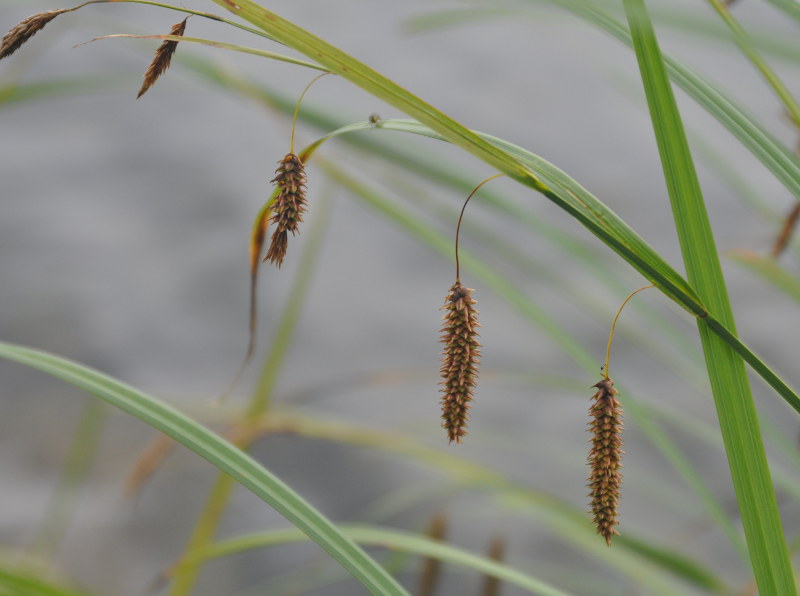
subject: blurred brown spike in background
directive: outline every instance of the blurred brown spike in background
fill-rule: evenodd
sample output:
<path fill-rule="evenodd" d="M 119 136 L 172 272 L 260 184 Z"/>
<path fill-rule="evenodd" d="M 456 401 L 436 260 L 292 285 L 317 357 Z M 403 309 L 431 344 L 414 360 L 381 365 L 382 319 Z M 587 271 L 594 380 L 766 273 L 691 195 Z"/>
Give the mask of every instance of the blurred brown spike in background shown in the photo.
<path fill-rule="evenodd" d="M 610 547 L 612 537 L 619 534 L 615 528 L 618 523 L 617 509 L 622 479 L 621 469 L 622 449 L 622 408 L 620 403 L 615 397 L 618 393 L 611 378 L 605 378 L 593 386 L 599 390 L 594 394 L 590 412 L 591 421 L 588 426 L 592 436 L 588 462 L 590 469 L 588 484 L 594 523 L 598 533 L 602 535 Z"/>
<path fill-rule="evenodd" d="M 178 41 L 169 40 L 165 40 L 156 51 L 153 60 L 145 73 L 143 83 L 137 95 L 137 99 L 141 97 L 157 80 L 168 68 L 178 45 Z M 179 36 L 183 36 L 188 18 L 172 26 L 170 31 L 170 35 Z"/>
<path fill-rule="evenodd" d="M 173 438 L 159 432 L 149 443 L 139 455 L 125 481 L 123 491 L 126 498 L 136 498 L 146 484 L 166 459 L 177 444 Z"/>
<path fill-rule="evenodd" d="M 497 536 L 491 542 L 488 551 L 488 557 L 494 562 L 502 563 L 504 559 L 506 542 L 503 537 Z M 481 593 L 481 596 L 499 596 L 501 587 L 501 582 L 497 577 L 486 575 L 484 581 Z"/>
<path fill-rule="evenodd" d="M 440 372 L 443 379 L 440 383 L 443 395 L 441 399 L 443 427 L 447 432 L 450 442 L 460 443 L 467 432 L 470 406 L 477 381 L 480 350 L 477 329 L 480 325 L 477 321 L 478 311 L 473 308 L 476 302 L 471 296 L 473 290 L 465 287 L 458 280 L 450 289 L 442 309 L 446 311 L 444 316 L 440 340 L 444 345 Z"/>
<path fill-rule="evenodd" d="M 80 6 L 72 8 L 53 10 L 35 14 L 25 19 L 12 28 L 3 38 L 0 42 L 0 59 L 10 56 L 32 37 L 56 17 L 61 14 L 77 10 Z"/>
<path fill-rule="evenodd" d="M 784 220 L 783 224 L 771 251 L 771 255 L 775 260 L 784 252 L 794 234 L 800 217 L 800 203 L 796 203 L 793 207 Z"/>
<path fill-rule="evenodd" d="M 265 263 L 268 260 L 280 268 L 285 257 L 288 244 L 288 233 L 297 234 L 306 209 L 306 177 L 303 163 L 295 153 L 289 153 L 280 161 L 275 178 L 271 181 L 277 185 L 278 193 L 273 209 L 271 220 L 276 226 L 271 238 L 270 245 L 264 258 Z"/>
<path fill-rule="evenodd" d="M 439 580 L 441 573 L 441 562 L 438 558 L 426 557 L 423 561 L 423 566 L 417 591 L 414 593 L 418 596 L 434 596 Z M 426 531 L 426 536 L 434 540 L 440 541 L 445 539 L 447 531 L 447 519 L 443 512 L 438 512 L 431 520 Z"/>

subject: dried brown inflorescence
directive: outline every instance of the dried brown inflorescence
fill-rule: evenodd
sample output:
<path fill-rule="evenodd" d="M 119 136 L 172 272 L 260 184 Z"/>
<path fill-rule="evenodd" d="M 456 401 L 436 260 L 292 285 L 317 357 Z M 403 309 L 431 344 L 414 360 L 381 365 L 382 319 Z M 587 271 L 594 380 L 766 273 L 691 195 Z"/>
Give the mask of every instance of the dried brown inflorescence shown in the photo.
<path fill-rule="evenodd" d="M 178 45 L 178 41 L 169 40 L 165 40 L 156 51 L 152 61 L 145 73 L 143 83 L 137 95 L 137 99 L 141 97 L 157 80 L 168 68 Z M 170 31 L 170 35 L 177 36 L 183 36 L 188 18 L 172 26 Z"/>
<path fill-rule="evenodd" d="M 298 156 L 293 153 L 288 153 L 279 163 L 276 176 L 272 181 L 278 185 L 278 192 L 273 209 L 273 214 L 270 221 L 276 225 L 264 261 L 268 260 L 280 267 L 284 259 L 288 243 L 288 233 L 297 234 L 306 209 L 306 177 L 304 167 Z"/>
<path fill-rule="evenodd" d="M 599 534 L 603 536 L 610 547 L 612 535 L 619 535 L 615 527 L 618 523 L 617 509 L 622 479 L 621 469 L 622 449 L 622 408 L 620 403 L 615 397 L 618 393 L 611 378 L 605 378 L 593 386 L 599 390 L 592 396 L 594 401 L 590 409 L 590 418 L 589 429 L 592 435 L 591 442 L 592 446 L 588 458 L 590 469 L 588 484 L 594 523 Z"/>
<path fill-rule="evenodd" d="M 23 20 L 14 27 L 5 35 L 0 43 L 0 59 L 10 56 L 26 42 L 58 15 L 75 10 L 75 8 L 68 9 L 58 9 L 35 14 Z"/>
<path fill-rule="evenodd" d="M 480 325 L 477 321 L 478 312 L 474 307 L 476 301 L 471 296 L 473 290 L 465 287 L 458 280 L 450 289 L 442 309 L 447 312 L 443 317 L 441 343 L 445 344 L 443 351 L 441 370 L 443 398 L 441 398 L 443 427 L 447 432 L 450 442 L 460 443 L 462 438 L 468 433 L 466 429 L 469 416 L 470 404 L 473 400 L 473 393 L 477 382 L 480 351 L 477 329 Z"/>

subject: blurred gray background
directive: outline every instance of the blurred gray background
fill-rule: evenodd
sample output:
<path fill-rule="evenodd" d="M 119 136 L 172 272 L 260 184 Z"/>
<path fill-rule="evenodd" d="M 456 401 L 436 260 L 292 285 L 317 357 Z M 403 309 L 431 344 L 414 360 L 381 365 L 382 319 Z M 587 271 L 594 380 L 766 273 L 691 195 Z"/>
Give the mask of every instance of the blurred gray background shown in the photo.
<path fill-rule="evenodd" d="M 73 49 L 72 45 L 106 33 L 166 33 L 179 14 L 142 5 L 99 5 L 61 16 L 0 67 L 0 85 L 85 77 L 99 80 L 96 91 L 0 105 L 0 339 L 48 350 L 88 364 L 213 421 L 205 405 L 224 389 L 243 357 L 247 339 L 248 280 L 247 245 L 252 219 L 269 194 L 275 164 L 288 149 L 290 120 L 207 84 L 180 63 L 180 56 L 202 57 L 296 97 L 314 74 L 308 69 L 184 43 L 169 72 L 140 101 L 134 99 L 157 42 L 109 39 Z M 407 19 L 459 4 L 417 0 L 385 2 L 307 0 L 272 2 L 270 8 L 357 57 L 466 125 L 515 142 L 555 163 L 604 201 L 682 271 L 653 136 L 632 52 L 585 23 L 537 2 L 525 4 L 532 18 L 497 18 L 412 35 Z M 312 161 L 308 166 L 311 225 L 316 201 L 332 201 L 322 257 L 276 391 L 276 403 L 295 404 L 316 416 L 407 434 L 445 449 L 438 422 L 439 307 L 455 274 L 453 261 L 435 254 L 356 199 L 327 183 Z M 520 481 L 583 507 L 586 409 L 592 383 L 553 342 L 488 289 L 473 282 L 467 269 L 461 276 L 480 302 L 484 359 L 468 442 L 452 450 Z M 576 561 L 590 570 L 594 565 L 554 538 L 543 522 L 495 506 L 481 493 L 435 496 L 403 507 L 381 497 L 440 487 L 437 471 L 375 452 L 291 437 L 269 437 L 254 450 L 260 460 L 336 521 L 366 519 L 419 530 L 440 507 L 447 507 L 454 543 L 481 552 L 492 535 L 508 536 L 508 562 L 546 578 L 555 578 Z M 112 413 L 95 465 L 58 559 L 65 573 L 96 594 L 137 595 L 180 553 L 215 473 L 209 465 L 185 450 L 173 455 L 135 502 L 123 499 L 121 483 L 153 431 L 137 421 Z M 29 543 L 46 509 L 85 399 L 82 392 L 20 366 L 0 362 L 1 543 L 10 549 Z M 602 362 L 610 321 L 625 295 L 610 292 L 544 240 L 493 213 L 475 200 L 466 215 L 494 228 L 562 280 L 518 275 L 491 250 L 463 236 L 464 245 L 506 274 Z M 622 526 L 704 554 L 724 539 L 692 521 L 702 517 L 696 498 L 632 423 L 626 430 L 626 474 Z M 741 336 L 797 387 L 797 305 L 727 260 L 725 266 Z M 771 93 L 731 44 L 707 41 L 668 26 L 659 28 L 663 47 L 730 91 L 788 146 L 797 142 Z M 716 424 L 712 400 L 625 339 L 623 330 L 611 364 L 627 389 L 649 403 L 670 402 L 694 419 Z M 315 547 L 290 546 L 209 566 L 197 594 L 294 593 L 273 579 L 311 561 L 336 573 Z M 766 252 L 779 224 L 759 216 L 699 159 L 702 183 L 721 251 L 745 248 Z M 688 129 L 727 160 L 779 215 L 793 204 L 788 192 L 712 118 L 678 92 Z M 259 352 L 229 406 L 244 404 L 269 345 L 305 244 L 303 235 L 293 240 L 283 269 L 261 269 Z M 320 154 L 354 171 L 368 172 L 378 186 L 397 193 L 416 192 L 408 204 L 435 198 L 457 206 L 464 199 L 333 141 Z M 309 91 L 306 102 L 340 115 L 341 123 L 404 116 L 336 77 L 325 77 Z M 537 211 L 552 227 L 580 237 L 635 289 L 645 281 L 544 198 L 501 178 L 492 188 Z M 287 525 L 263 504 L 241 490 L 234 500 L 222 534 Z M 719 496 L 735 510 L 724 455 L 686 437 L 679 438 Z M 368 130 L 462 168 L 478 182 L 493 173 L 487 166 L 439 142 Z M 791 36 L 793 26 L 764 2 L 742 2 L 735 13 L 747 25 Z M 754 388 L 765 416 L 791 437 L 797 424 L 780 400 L 756 380 Z M 201 18 L 191 18 L 186 34 L 281 50 Z M 31 13 L 63 6 L 60 1 L 1 1 L 0 26 L 4 31 Z M 654 291 L 639 295 L 692 337 L 693 322 Z M 723 547 L 713 556 L 734 582 L 748 578 L 734 554 Z M 472 594 L 475 576 L 454 573 L 444 594 Z M 565 378 L 581 390 L 552 388 L 524 377 L 546 374 Z M 715 18 L 702 1 L 652 3 Z M 647 322 L 631 310 L 621 322 L 648 335 Z M 320 594 L 360 593 L 347 582 L 318 589 Z M 300 148 L 321 133 L 300 124 L 296 135 Z M 794 92 L 800 93 L 796 71 L 775 60 Z M 782 511 L 797 534 L 798 506 L 792 501 Z M 189 8 L 221 12 L 213 3 L 194 0 Z M 595 313 L 576 306 L 576 297 L 597 305 Z M 795 252 L 787 256 L 786 267 L 800 273 Z M 455 220 L 440 229 L 453 237 Z M 379 374 L 388 381 L 359 382 Z"/>

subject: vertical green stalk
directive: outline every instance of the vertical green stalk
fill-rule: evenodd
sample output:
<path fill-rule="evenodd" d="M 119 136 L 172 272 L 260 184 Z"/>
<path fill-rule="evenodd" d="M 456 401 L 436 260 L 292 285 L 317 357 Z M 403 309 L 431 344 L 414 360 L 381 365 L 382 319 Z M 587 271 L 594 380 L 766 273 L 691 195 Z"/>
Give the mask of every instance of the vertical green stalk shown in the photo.
<path fill-rule="evenodd" d="M 330 201 L 319 201 L 316 206 L 317 212 L 308 235 L 308 244 L 302 255 L 301 263 L 269 352 L 249 404 L 240 422 L 244 431 L 234 442 L 241 450 L 248 451 L 255 436 L 250 432 L 269 409 L 272 393 L 281 367 L 283 363 L 307 293 L 315 264 L 319 256 L 330 207 Z M 201 570 L 202 562 L 193 557 L 186 557 L 187 553 L 199 552 L 211 546 L 236 482 L 232 477 L 226 474 L 220 474 L 210 492 L 195 528 L 186 545 L 183 558 L 174 567 L 168 596 L 187 596 L 191 594 Z"/>
<path fill-rule="evenodd" d="M 31 545 L 31 549 L 39 555 L 49 558 L 56 553 L 67 529 L 71 517 L 74 512 L 81 487 L 86 481 L 98 450 L 98 445 L 104 428 L 108 408 L 104 403 L 91 399 L 86 402 L 73 438 L 66 455 L 58 484 L 53 494 L 47 513 Z"/>
<path fill-rule="evenodd" d="M 699 318 L 698 327 L 729 465 L 757 585 L 762 596 L 783 596 L 797 593 L 757 417 L 743 361 L 703 320 Z M 688 279 L 709 311 L 735 334 L 734 319 L 702 194 L 681 121 L 653 29 L 643 0 L 623 0 L 654 127 Z"/>

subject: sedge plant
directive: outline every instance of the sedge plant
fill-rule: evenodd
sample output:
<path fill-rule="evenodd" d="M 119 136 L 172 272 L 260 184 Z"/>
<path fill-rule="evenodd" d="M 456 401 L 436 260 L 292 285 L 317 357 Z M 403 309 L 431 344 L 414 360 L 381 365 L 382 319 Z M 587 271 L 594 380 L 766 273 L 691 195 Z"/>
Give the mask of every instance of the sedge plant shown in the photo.
<path fill-rule="evenodd" d="M 343 188 L 434 249 L 452 254 L 452 242 L 340 167 L 316 156 L 318 149 L 336 138 L 344 141 L 360 131 L 398 132 L 452 144 L 521 186 L 532 201 L 546 198 L 608 247 L 696 323 L 707 377 L 710 383 L 743 531 L 742 537 L 672 439 L 655 424 L 653 410 L 625 394 L 626 416 L 641 428 L 693 488 L 751 571 L 758 593 L 778 596 L 796 593 L 794 574 L 774 488 L 775 484 L 798 490 L 780 467 L 772 474 L 747 374 L 747 366 L 794 415 L 800 412 L 798 393 L 739 337 L 711 227 L 671 84 L 680 85 L 739 139 L 795 198 L 800 198 L 800 165 L 791 152 L 719 90 L 674 59 L 661 52 L 645 0 L 624 0 L 624 21 L 583 0 L 560 0 L 553 2 L 629 44 L 638 62 L 681 247 L 685 277 L 603 202 L 561 170 L 525 148 L 483 132 L 472 130 L 352 56 L 252 0 L 212 0 L 227 16 L 144 0 L 115 0 L 191 14 L 248 32 L 260 43 L 278 43 L 305 56 L 301 59 L 259 48 L 185 36 L 187 20 L 179 21 L 167 35 L 144 36 L 163 41 L 145 75 L 139 96 L 151 89 L 170 64 L 180 44 L 200 43 L 332 73 L 411 118 L 387 120 L 374 115 L 362 122 L 326 122 L 322 137 L 295 153 L 294 130 L 298 121 L 314 125 L 314 115 L 303 115 L 295 102 L 289 153 L 279 163 L 275 192 L 255 217 L 250 243 L 251 295 L 249 360 L 255 347 L 258 267 L 269 224 L 275 227 L 265 258 L 280 267 L 287 254 L 288 232 L 297 233 L 308 203 L 305 165 L 317 158 L 328 183 Z M 544 518 L 561 536 L 633 577 L 642 559 L 659 570 L 646 581 L 654 593 L 671 593 L 659 572 L 705 593 L 729 593 L 724 580 L 673 551 L 653 547 L 633 534 L 617 536 L 622 405 L 606 364 L 592 410 L 591 507 L 603 551 L 597 547 L 590 516 L 531 487 L 518 484 L 459 455 L 439 452 L 405 439 L 359 427 L 345 428 L 295 412 L 285 415 L 271 412 L 272 396 L 318 250 L 322 230 L 309 230 L 310 244 L 250 404 L 223 437 L 157 398 L 69 359 L 22 346 L 0 343 L 0 356 L 40 370 L 75 385 L 143 421 L 202 456 L 220 471 L 184 551 L 165 574 L 170 596 L 184 596 L 195 592 L 203 565 L 212 558 L 310 538 L 372 594 L 405 594 L 408 588 L 358 544 L 377 543 L 467 567 L 483 574 L 484 593 L 495 593 L 501 580 L 540 594 L 565 594 L 571 591 L 520 566 L 498 561 L 500 546 L 487 556 L 474 555 L 422 534 L 408 535 L 386 528 L 334 524 L 247 453 L 256 439 L 277 429 L 388 451 L 454 474 L 464 486 L 482 486 Z M 476 377 L 478 350 L 474 301 L 460 282 L 461 262 L 537 326 L 551 334 L 566 355 L 585 373 L 594 366 L 592 355 L 507 279 L 467 253 L 459 254 L 456 234 L 456 281 L 446 301 L 443 417 L 450 442 L 461 443 Z M 278 511 L 298 529 L 263 533 L 219 542 L 216 536 L 235 484 L 241 484 Z M 796 101 L 722 2 L 711 2 L 745 54 L 757 66 L 796 124 Z M 0 58 L 10 58 L 59 15 L 110 2 L 99 0 L 40 13 L 13 26 L 0 43 Z M 771 267 L 789 243 L 797 212 L 793 208 L 783 225 L 772 251 Z M 468 177 L 426 164 L 423 175 L 456 188 Z M 264 90 L 229 78 L 223 86 L 275 105 L 277 100 Z M 577 244 L 561 239 L 584 266 L 596 259 Z M 23 573 L 2 572 L 8 586 L 22 586 L 28 579 Z M 499 198 L 491 207 L 511 215 L 514 208 Z M 284 271 L 270 270 L 270 283 L 280 283 Z M 782 276 L 763 265 L 753 266 L 777 279 Z M 394 148 L 377 146 L 389 162 Z M 490 226 L 480 225 L 480 231 L 490 237 Z M 399 157 L 413 164 L 413 154 Z"/>

